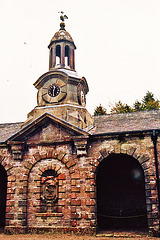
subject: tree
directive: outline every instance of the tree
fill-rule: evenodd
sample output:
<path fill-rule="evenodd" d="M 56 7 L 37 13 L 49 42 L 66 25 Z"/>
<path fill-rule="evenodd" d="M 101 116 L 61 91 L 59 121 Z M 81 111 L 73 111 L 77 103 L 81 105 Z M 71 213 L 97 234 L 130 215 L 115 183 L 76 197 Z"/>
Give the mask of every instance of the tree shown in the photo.
<path fill-rule="evenodd" d="M 132 107 L 125 103 L 123 103 L 120 101 L 116 102 L 111 108 L 111 113 L 124 113 L 133 112 L 149 110 L 156 110 L 160 109 L 160 101 L 155 99 L 153 93 L 148 91 L 144 97 L 143 97 L 141 101 L 136 100 L 133 105 L 133 107 Z M 102 114 L 98 114 L 96 115 L 100 115 Z"/>
<path fill-rule="evenodd" d="M 144 104 L 140 102 L 139 102 L 137 99 L 133 105 L 134 112 L 135 111 L 144 111 L 145 109 L 145 108 Z"/>
<path fill-rule="evenodd" d="M 124 104 L 120 101 L 117 101 L 119 102 L 114 104 L 116 105 L 111 108 L 111 113 L 122 113 L 133 112 L 133 108 L 128 105 L 129 104 Z"/>
<path fill-rule="evenodd" d="M 94 116 L 102 115 L 106 115 L 107 113 L 106 109 L 102 106 L 101 105 L 101 104 L 97 107 L 96 108 L 94 111 Z"/>
<path fill-rule="evenodd" d="M 154 95 L 153 93 L 148 91 L 145 96 L 144 96 L 142 100 L 142 104 L 144 105 L 145 110 L 151 110 L 155 109 L 156 110 L 160 108 L 159 101 L 160 100 L 155 100 Z"/>

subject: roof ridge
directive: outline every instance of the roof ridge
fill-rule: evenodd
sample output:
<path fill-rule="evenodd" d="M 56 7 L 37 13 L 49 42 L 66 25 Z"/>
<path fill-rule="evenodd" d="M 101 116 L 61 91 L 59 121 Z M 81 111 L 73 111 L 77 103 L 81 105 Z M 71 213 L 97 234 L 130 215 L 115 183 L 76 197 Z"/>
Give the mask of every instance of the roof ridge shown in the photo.
<path fill-rule="evenodd" d="M 16 122 L 14 123 L 0 123 L 0 126 L 5 125 L 5 126 L 8 125 L 21 124 L 25 123 L 23 122 Z"/>
<path fill-rule="evenodd" d="M 93 116 L 94 118 L 99 117 L 111 116 L 118 115 L 127 115 L 136 114 L 149 113 L 156 112 L 160 112 L 160 109 L 155 109 L 157 110 L 152 110 L 138 111 L 131 112 L 121 113 L 110 113 L 103 115 Z"/>

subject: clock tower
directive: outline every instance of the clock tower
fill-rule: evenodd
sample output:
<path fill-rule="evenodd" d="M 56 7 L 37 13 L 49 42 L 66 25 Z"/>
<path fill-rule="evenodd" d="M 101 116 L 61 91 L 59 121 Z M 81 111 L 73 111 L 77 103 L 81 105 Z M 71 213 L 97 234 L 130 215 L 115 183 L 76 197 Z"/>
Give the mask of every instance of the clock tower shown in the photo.
<path fill-rule="evenodd" d="M 37 106 L 28 114 L 26 124 L 34 120 L 46 112 L 51 114 L 61 119 L 66 121 L 75 126 L 83 129 L 93 124 L 92 118 L 86 108 L 86 95 L 89 90 L 87 82 L 85 78 L 78 75 L 75 69 L 75 53 L 76 47 L 73 40 L 71 36 L 65 29 L 64 19 L 68 17 L 62 13 L 60 19 L 62 20 L 59 31 L 55 33 L 48 46 L 49 50 L 49 71 L 43 74 L 34 84 L 38 91 L 37 96 Z"/>

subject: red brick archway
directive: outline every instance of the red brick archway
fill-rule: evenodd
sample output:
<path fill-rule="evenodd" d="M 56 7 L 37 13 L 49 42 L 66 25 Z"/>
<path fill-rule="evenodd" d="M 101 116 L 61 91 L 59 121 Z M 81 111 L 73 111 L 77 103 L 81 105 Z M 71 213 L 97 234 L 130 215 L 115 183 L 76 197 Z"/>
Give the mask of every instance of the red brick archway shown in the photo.
<path fill-rule="evenodd" d="M 89 172 L 87 174 L 87 178 L 90 179 L 94 179 L 95 185 L 96 183 L 96 177 L 99 164 L 109 156 L 113 154 L 125 154 L 132 157 L 137 160 L 143 169 L 144 174 L 145 186 L 145 192 L 147 209 L 148 229 L 149 232 L 157 231 L 159 229 L 159 225 L 158 204 L 158 198 L 156 184 L 155 170 L 155 166 L 153 164 L 152 159 L 148 153 L 147 152 L 142 154 L 139 151 L 139 149 L 128 144 L 127 146 L 126 143 L 124 148 L 123 144 L 116 147 L 115 147 L 111 145 L 101 149 L 99 152 L 99 157 L 91 159 L 90 164 L 91 167 Z M 97 200 L 95 203 L 96 210 L 96 214 L 97 212 Z M 95 220 L 97 220 L 97 214 L 96 216 Z"/>
<path fill-rule="evenodd" d="M 134 158 L 128 155 L 124 154 L 111 154 L 101 162 L 98 167 L 96 179 L 97 193 L 97 212 L 98 228 L 101 229 L 143 229 L 147 230 L 147 216 L 146 205 L 145 188 L 144 173 L 143 169 L 138 161 Z"/>

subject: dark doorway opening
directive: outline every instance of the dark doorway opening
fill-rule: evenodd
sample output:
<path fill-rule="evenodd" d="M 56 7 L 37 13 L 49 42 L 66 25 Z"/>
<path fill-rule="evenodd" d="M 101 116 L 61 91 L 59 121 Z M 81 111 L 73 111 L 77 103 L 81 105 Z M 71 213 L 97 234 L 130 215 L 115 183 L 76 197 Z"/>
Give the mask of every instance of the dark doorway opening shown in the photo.
<path fill-rule="evenodd" d="M 97 213 L 98 229 L 101 230 L 119 229 L 120 230 L 147 230 L 147 223 L 145 189 L 144 173 L 140 164 L 137 160 L 132 157 L 125 154 L 111 154 L 99 164 L 96 178 L 97 190 Z"/>
<path fill-rule="evenodd" d="M 3 166 L 1 164 L 0 166 L 0 227 L 1 229 L 5 227 L 5 219 L 6 207 L 6 203 L 7 187 L 7 175 L 5 170 Z"/>

